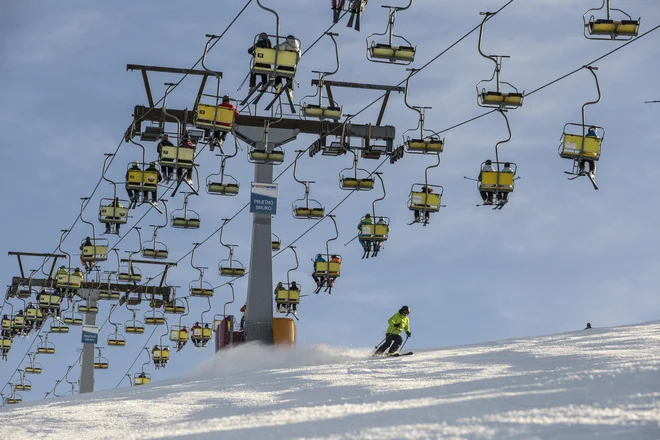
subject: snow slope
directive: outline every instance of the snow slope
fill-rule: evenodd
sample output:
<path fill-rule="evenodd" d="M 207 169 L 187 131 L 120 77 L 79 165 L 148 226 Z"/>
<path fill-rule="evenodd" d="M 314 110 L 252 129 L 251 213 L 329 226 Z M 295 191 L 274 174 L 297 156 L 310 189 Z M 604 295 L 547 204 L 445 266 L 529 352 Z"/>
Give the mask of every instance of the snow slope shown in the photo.
<path fill-rule="evenodd" d="M 660 439 L 660 322 L 608 329 L 594 329 L 544 337 L 512 340 L 439 350 L 418 351 L 411 357 L 370 359 L 370 351 L 318 346 L 299 347 L 293 351 L 250 345 L 221 353 L 179 382 L 161 382 L 142 387 L 99 392 L 88 395 L 34 402 L 0 409 L 0 439 L 148 439 L 163 438 L 194 439 L 516 439 Z"/>

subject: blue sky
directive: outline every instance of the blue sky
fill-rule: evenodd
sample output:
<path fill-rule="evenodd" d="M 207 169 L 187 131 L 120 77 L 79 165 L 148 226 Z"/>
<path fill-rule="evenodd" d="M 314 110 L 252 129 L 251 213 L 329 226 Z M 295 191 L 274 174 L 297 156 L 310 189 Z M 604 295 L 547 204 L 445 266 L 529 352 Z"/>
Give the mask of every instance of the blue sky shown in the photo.
<path fill-rule="evenodd" d="M 503 211 L 474 207 L 481 200 L 474 184 L 462 176 L 476 177 L 483 161 L 494 156 L 494 144 L 507 136 L 504 120 L 495 113 L 442 134 L 446 142 L 441 165 L 430 172 L 430 183 L 444 186 L 446 208 L 433 216 L 429 227 L 407 226 L 413 216 L 405 206 L 411 185 L 424 180 L 424 169 L 434 158 L 409 154 L 395 164 L 382 166 L 388 197 L 376 207 L 393 222 L 390 239 L 377 259 L 362 260 L 359 244 L 342 245 L 353 237 L 360 218 L 380 194 L 379 190 L 354 194 L 336 210 L 340 236 L 330 249 L 344 257 L 343 273 L 332 292 L 303 298 L 298 325 L 298 342 L 367 347 L 383 338 L 387 318 L 405 303 L 411 307 L 412 347 L 437 347 L 580 329 L 589 320 L 595 326 L 610 326 L 656 319 L 660 308 L 654 284 L 658 270 L 655 189 L 658 134 L 654 129 L 660 106 L 642 103 L 660 97 L 657 85 L 658 33 L 653 33 L 597 63 L 603 100 L 587 109 L 587 121 L 605 127 L 606 135 L 596 177 L 601 189 L 595 192 L 586 179 L 565 180 L 571 163 L 556 153 L 565 123 L 579 122 L 581 105 L 597 96 L 592 76 L 583 70 L 527 98 L 523 107 L 508 113 L 514 139 L 500 149 L 502 158 L 517 163 L 520 180 Z M 5 182 L 12 182 L 2 195 L 8 213 L 3 217 L 2 240 L 4 251 L 49 252 L 56 248 L 61 230 L 69 227 L 80 211 L 80 198 L 89 196 L 101 175 L 104 154 L 115 150 L 131 120 L 133 106 L 147 103 L 140 75 L 124 68 L 129 63 L 189 68 L 203 53 L 206 33 L 221 33 L 245 2 L 198 1 L 193 9 L 179 1 L 91 2 L 73 0 L 65 3 L 30 1 L 8 2 L 0 13 L 2 44 L 0 122 L 12 145 L 5 152 Z M 484 52 L 511 56 L 503 62 L 502 79 L 528 92 L 589 62 L 623 43 L 586 40 L 582 34 L 582 14 L 599 1 L 515 1 L 485 26 Z M 410 104 L 428 106 L 426 128 L 440 131 L 485 112 L 476 105 L 475 83 L 492 75 L 492 63 L 477 54 L 477 31 L 415 76 L 408 91 Z M 418 47 L 414 68 L 425 64 L 481 21 L 480 11 L 496 11 L 505 1 L 456 2 L 450 10 L 428 0 L 398 14 L 395 29 Z M 226 168 L 242 185 L 239 197 L 191 196 L 189 206 L 202 216 L 202 227 L 195 231 L 167 228 L 158 233 L 177 260 L 246 204 L 253 172 L 243 150 Z M 395 85 L 407 78 L 405 67 L 371 63 L 365 57 L 366 36 L 385 29 L 388 13 L 373 1 L 364 13 L 361 33 L 338 25 L 341 66 L 334 80 Z M 275 32 L 274 19 L 254 2 L 209 54 L 208 66 L 223 71 L 222 92 L 241 99 L 247 90 L 235 91 L 247 74 L 250 58 L 246 51 L 259 31 Z M 287 1 L 277 2 L 282 35 L 293 33 L 301 39 L 303 52 L 330 25 L 332 14 L 326 3 Z M 348 193 L 338 188 L 338 172 L 351 165 L 351 158 L 304 157 L 299 161 L 298 178 L 315 181 L 310 194 L 330 210 Z M 50 336 L 58 351 L 52 359 L 40 358 L 46 372 L 33 380 L 31 399 L 40 398 L 77 358 L 79 329 L 66 336 Z M 273 229 L 287 245 L 315 223 L 291 217 L 291 203 L 304 195 L 304 187 L 293 180 L 290 168 L 280 179 L 280 207 Z M 146 355 L 129 368 L 147 340 L 146 336 L 129 336 L 126 349 L 104 349 L 112 368 L 97 374 L 97 389 L 114 387 L 126 371 L 137 372 Z M 329 37 L 318 42 L 300 61 L 294 101 L 313 93 L 311 70 L 333 70 L 335 54 Z M 335 233 L 327 219 L 296 243 L 301 266 L 295 276 L 305 291 L 312 287 L 310 258 L 325 249 L 325 241 Z M 250 215 L 246 210 L 225 227 L 225 241 L 239 245 L 234 258 L 249 263 Z M 216 274 L 217 263 L 228 255 L 215 235 L 196 251 L 196 261 L 209 268 L 205 276 L 215 287 L 227 281 Z M 660 8 L 653 0 L 613 1 L 641 22 L 641 33 L 660 23 Z M 383 123 L 395 125 L 398 136 L 417 125 L 416 114 L 404 106 L 402 93 L 391 97 Z M 153 379 L 173 378 L 213 355 L 213 351 L 187 348 Z M 352 115 L 379 96 L 376 92 L 335 89 L 335 99 Z M 121 182 L 128 162 L 139 159 L 139 148 L 127 143 L 121 147 L 107 176 Z M 199 82 L 190 77 L 168 97 L 171 108 L 191 107 Z M 167 281 L 185 291 L 197 274 L 187 257 L 172 271 Z M 0 382 L 4 385 L 32 341 L 18 340 L 0 371 Z M 62 247 L 73 254 L 92 229 L 79 221 Z M 288 146 L 284 168 L 315 139 L 303 134 Z M 295 264 L 290 251 L 274 259 L 274 284 Z M 85 219 L 96 219 L 99 198 L 111 196 L 112 186 L 102 183 L 85 213 Z M 200 157 L 201 179 L 219 170 L 219 159 L 206 151 Z M 177 75 L 149 74 L 156 100 L 164 93 L 163 83 L 180 79 Z M 245 298 L 248 277 L 235 282 L 236 302 L 228 308 L 237 314 Z M 14 258 L 6 256 L 0 274 L 7 282 L 19 272 Z M 152 210 L 141 223 L 144 240 L 162 216 Z M 133 231 L 120 244 L 121 253 L 138 250 L 137 235 Z M 199 319 L 206 301 L 193 299 L 188 325 Z M 212 300 L 217 314 L 231 294 L 222 286 Z M 355 118 L 356 123 L 375 122 L 380 103 Z M 113 313 L 113 321 L 125 322 L 130 314 L 124 309 Z M 145 143 L 149 160 L 156 160 L 156 144 Z M 168 202 L 172 210 L 184 204 L 180 195 Z M 359 165 L 371 171 L 380 162 L 363 160 Z M 133 213 L 132 225 L 147 211 L 144 206 Z M 107 317 L 108 304 L 103 304 L 100 323 Z M 37 268 L 40 263 L 32 259 L 25 269 Z M 146 277 L 156 268 L 144 267 Z"/>

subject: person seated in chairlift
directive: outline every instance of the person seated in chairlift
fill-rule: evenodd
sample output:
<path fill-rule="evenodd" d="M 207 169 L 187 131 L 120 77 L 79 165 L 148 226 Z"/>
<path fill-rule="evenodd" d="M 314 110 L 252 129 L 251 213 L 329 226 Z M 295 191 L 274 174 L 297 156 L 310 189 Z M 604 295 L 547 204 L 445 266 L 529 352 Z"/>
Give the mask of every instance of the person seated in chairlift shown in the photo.
<path fill-rule="evenodd" d="M 217 145 L 223 154 L 222 148 L 223 144 L 227 137 L 228 131 L 216 130 L 213 136 L 213 140 L 217 140 Z M 239 118 L 240 114 L 236 108 L 236 106 L 231 103 L 229 95 L 225 95 L 222 99 L 222 103 L 218 106 L 235 110 L 234 111 L 235 118 Z M 216 142 L 210 142 L 209 145 L 210 151 L 213 151 L 216 145 Z M 223 126 L 229 126 L 229 124 L 223 123 L 217 123 L 218 125 Z"/>
<path fill-rule="evenodd" d="M 285 289 L 282 282 L 278 282 L 274 291 L 274 294 L 277 302 L 277 298 L 278 292 Z M 281 303 L 277 303 L 278 312 L 284 312 L 286 311 L 286 307 L 285 305 Z"/>
<path fill-rule="evenodd" d="M 179 336 L 177 344 L 177 351 L 179 351 L 184 347 L 187 342 L 188 338 L 188 332 L 189 334 L 187 327 L 184 326 L 179 332 Z"/>
<path fill-rule="evenodd" d="M 126 181 L 126 189 L 128 196 L 129 200 L 131 200 L 135 205 L 138 201 L 139 197 L 139 191 L 134 189 L 129 188 L 128 185 L 129 175 L 131 171 L 141 171 L 138 161 L 133 161 L 131 168 L 127 172 L 125 177 Z"/>
<path fill-rule="evenodd" d="M 296 62 L 297 64 L 301 57 L 301 50 L 300 45 L 297 39 L 292 35 L 288 35 L 285 41 L 277 46 L 276 49 L 280 51 L 287 51 L 296 52 Z M 293 78 L 288 78 L 285 85 L 286 89 L 286 93 L 289 95 L 289 99 L 293 100 Z M 274 85 L 276 89 L 276 93 L 280 92 L 282 85 L 282 77 L 277 76 Z M 280 67 L 281 70 L 288 70 L 288 67 Z"/>
<path fill-rule="evenodd" d="M 202 347 L 206 347 L 207 343 L 208 343 L 208 339 L 201 339 Z M 204 329 L 210 329 L 208 324 L 207 322 L 204 326 Z"/>
<path fill-rule="evenodd" d="M 325 258 L 320 254 L 317 254 L 314 261 L 314 270 L 312 276 L 317 286 L 317 287 L 321 287 L 324 285 L 325 281 L 325 277 L 321 277 L 317 276 L 315 272 L 316 272 L 317 263 L 321 263 L 326 262 Z"/>
<path fill-rule="evenodd" d="M 494 195 L 493 191 L 480 191 L 480 194 L 485 205 L 489 205 L 493 204 L 493 195 Z M 479 175 L 477 180 L 481 183 L 483 172 L 491 172 L 495 171 L 492 165 L 492 161 L 487 159 Z"/>
<path fill-rule="evenodd" d="M 337 263 L 341 265 L 342 261 L 340 257 L 336 255 L 331 255 L 330 263 Z M 336 282 L 336 277 L 329 277 L 327 281 L 328 288 L 329 287 L 333 287 L 335 280 Z M 338 273 L 336 272 L 330 272 L 330 274 L 334 275 L 338 275 Z"/>
<path fill-rule="evenodd" d="M 162 147 L 167 146 L 173 146 L 172 142 L 169 139 L 169 134 L 163 134 L 160 141 L 157 146 L 157 151 L 160 158 L 160 156 L 162 151 Z M 169 165 L 161 165 L 161 171 L 166 181 L 170 181 L 173 171 L 173 167 Z"/>
<path fill-rule="evenodd" d="M 290 291 L 294 291 L 300 293 L 300 291 L 299 287 L 295 281 L 292 281 L 291 285 L 290 286 Z M 295 304 L 289 304 L 288 306 L 289 310 L 292 310 L 293 315 L 297 317 L 297 304 L 293 303 Z"/>
<path fill-rule="evenodd" d="M 257 48 L 272 48 L 272 44 L 266 33 L 262 31 L 259 36 L 256 42 L 253 46 L 248 49 L 248 53 L 254 57 L 256 47 Z M 256 86 L 256 78 L 257 74 L 250 72 L 249 87 L 249 94 L 251 94 Z M 268 81 L 268 76 L 265 74 L 260 74 L 262 89 L 263 92 Z M 254 66 L 256 67 L 267 68 L 265 69 L 272 67 L 268 64 L 260 63 L 255 62 Z"/>
<path fill-rule="evenodd" d="M 199 347 L 200 343 L 201 343 L 201 327 L 198 322 L 194 322 L 196 323 L 190 328 L 191 339 L 195 347 Z M 198 337 L 195 333 L 195 329 L 196 330 L 200 329 L 199 333 Z"/>
<path fill-rule="evenodd" d="M 586 174 L 585 166 L 588 162 L 589 165 L 589 173 L 592 177 L 595 176 L 596 166 L 594 160 L 590 159 L 586 159 L 582 158 L 579 162 L 579 174 Z M 597 133 L 597 128 L 594 126 L 590 126 L 585 136 L 591 138 L 600 139 Z"/>
<path fill-rule="evenodd" d="M 80 259 L 80 260 L 84 267 L 86 272 L 88 272 L 92 269 L 93 265 L 93 262 L 88 262 L 83 259 L 83 254 L 81 254 Z M 92 242 L 90 237 L 86 237 L 85 241 L 83 243 L 79 248 L 82 252 L 84 249 L 84 247 L 89 247 L 93 246 Z"/>
<path fill-rule="evenodd" d="M 509 192 L 504 191 L 506 192 L 498 192 L 497 194 L 497 198 L 499 203 L 506 202 L 508 201 L 508 198 Z M 513 173 L 513 170 L 510 163 L 509 162 L 505 162 L 504 164 L 504 168 L 499 172 L 503 173 Z"/>
<path fill-rule="evenodd" d="M 367 213 L 358 225 L 358 230 L 360 231 L 359 235 L 362 235 L 362 226 L 365 225 L 369 225 L 373 224 L 373 222 L 371 218 L 371 215 Z M 360 238 L 359 241 L 365 252 L 368 252 L 370 248 L 370 241 L 364 240 Z"/>
<path fill-rule="evenodd" d="M 196 149 L 196 147 L 191 140 L 189 135 L 186 131 L 183 136 L 178 146 L 182 148 L 191 148 L 194 152 Z M 177 179 L 180 180 L 184 178 L 189 181 L 190 185 L 192 182 L 191 178 L 192 174 L 192 169 L 185 169 L 185 177 L 184 174 L 184 168 L 178 167 L 177 170 Z"/>
<path fill-rule="evenodd" d="M 156 188 L 152 190 L 147 190 L 143 192 L 143 201 L 148 203 L 149 199 L 149 192 L 152 196 L 152 203 L 155 204 L 158 202 L 157 191 L 158 183 L 162 182 L 162 176 L 156 167 L 156 161 L 150 163 L 149 167 L 144 171 L 149 172 L 155 172 L 157 176 Z"/>
<path fill-rule="evenodd" d="M 426 194 L 428 199 L 428 195 L 429 194 L 433 193 L 433 189 L 429 187 L 425 186 L 422 186 L 421 190 L 419 191 Z M 420 210 L 416 209 L 414 211 L 414 219 L 415 223 L 420 221 Z M 425 215 L 425 222 L 429 223 L 430 216 L 430 212 L 426 210 Z M 428 200 L 424 203 L 428 205 Z"/>
<path fill-rule="evenodd" d="M 380 249 L 382 245 L 382 241 L 375 241 L 374 244 L 374 252 L 376 255 Z M 380 217 L 377 223 L 377 225 L 382 225 L 386 226 L 386 231 L 388 234 L 389 230 L 389 227 L 388 227 L 386 222 L 385 222 L 384 218 Z"/>
<path fill-rule="evenodd" d="M 123 206 L 120 202 L 118 197 L 115 197 L 112 202 L 108 205 L 107 204 L 108 207 L 123 208 Z M 111 222 L 110 224 L 109 222 L 105 224 L 106 230 L 105 228 L 105 233 L 108 234 L 112 233 L 111 226 Z M 115 223 L 114 226 L 114 233 L 118 235 L 119 235 L 120 225 L 119 223 Z M 112 218 L 116 220 L 120 218 L 118 217 L 113 215 Z"/>

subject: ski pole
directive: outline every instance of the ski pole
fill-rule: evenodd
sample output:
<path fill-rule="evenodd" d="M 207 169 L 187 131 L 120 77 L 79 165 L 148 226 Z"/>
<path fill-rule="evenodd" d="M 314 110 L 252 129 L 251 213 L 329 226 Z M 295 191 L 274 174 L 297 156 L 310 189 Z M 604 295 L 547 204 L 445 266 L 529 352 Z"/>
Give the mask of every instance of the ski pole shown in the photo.
<path fill-rule="evenodd" d="M 352 242 L 356 239 L 359 238 L 360 234 L 357 235 L 352 239 L 348 242 L 343 245 L 346 246 Z"/>
<path fill-rule="evenodd" d="M 379 342 L 375 347 L 377 349 L 381 344 L 385 342 L 386 338 L 385 338 Z"/>
<path fill-rule="evenodd" d="M 406 338 L 401 346 L 398 351 L 400 353 L 403 349 L 407 342 L 407 341 L 409 338 L 407 335 Z"/>

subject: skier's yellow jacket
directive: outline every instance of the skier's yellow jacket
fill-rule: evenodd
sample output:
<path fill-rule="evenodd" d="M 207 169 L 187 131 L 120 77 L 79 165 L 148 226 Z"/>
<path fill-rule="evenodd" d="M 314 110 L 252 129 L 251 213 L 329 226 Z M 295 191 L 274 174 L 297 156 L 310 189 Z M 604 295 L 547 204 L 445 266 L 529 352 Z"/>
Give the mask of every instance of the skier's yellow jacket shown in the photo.
<path fill-rule="evenodd" d="M 386 332 L 388 334 L 394 334 L 399 335 L 402 331 L 409 332 L 409 317 L 398 312 L 397 311 L 388 321 L 389 325 Z M 395 328 L 395 324 L 399 324 L 401 325 Z"/>

